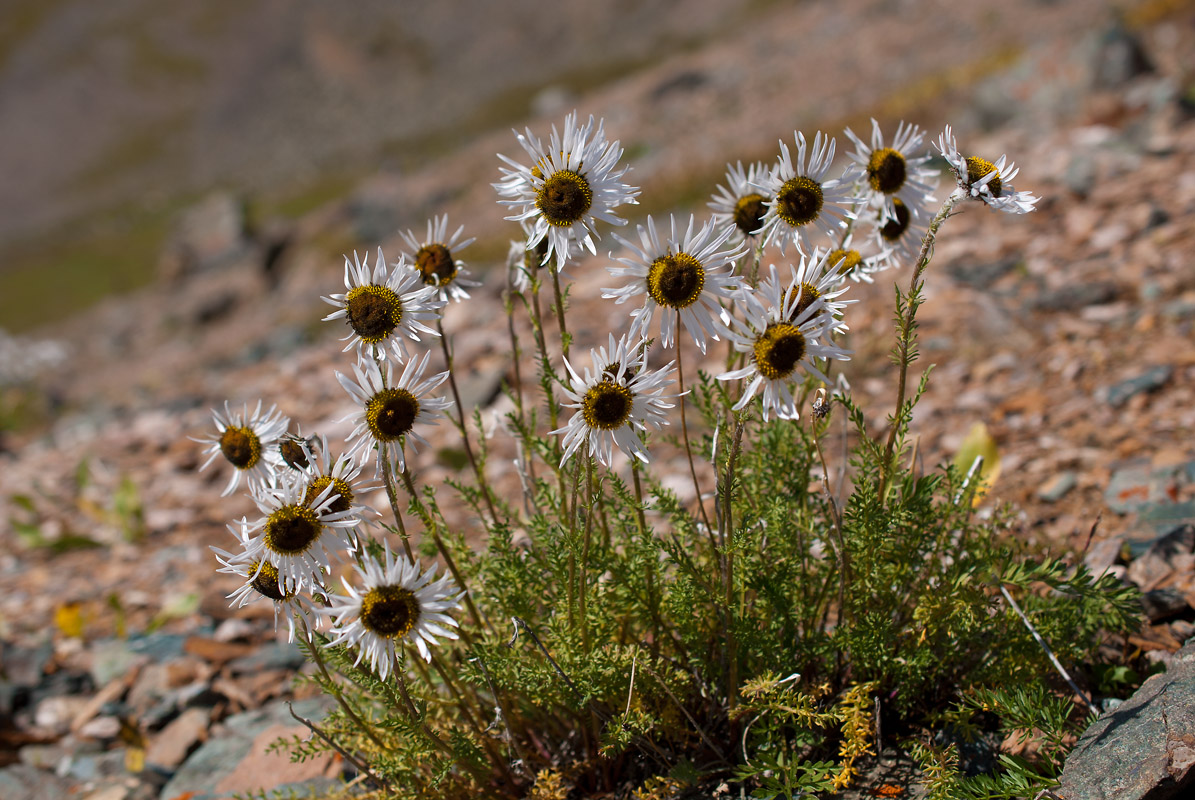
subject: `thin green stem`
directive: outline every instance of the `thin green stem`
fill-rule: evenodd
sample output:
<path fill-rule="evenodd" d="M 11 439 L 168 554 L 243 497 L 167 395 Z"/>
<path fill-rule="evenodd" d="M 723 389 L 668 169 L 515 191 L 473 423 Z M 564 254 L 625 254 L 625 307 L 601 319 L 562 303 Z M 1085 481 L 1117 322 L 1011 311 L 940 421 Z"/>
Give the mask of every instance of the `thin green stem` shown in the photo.
<path fill-rule="evenodd" d="M 491 492 L 483 470 L 475 456 L 469 438 L 465 414 L 456 380 L 452 354 L 443 326 L 443 321 L 441 317 L 437 322 L 439 337 L 448 373 L 449 384 L 452 392 L 457 414 L 459 431 L 464 449 L 478 482 L 480 491 L 489 512 L 492 522 L 497 523 L 499 519 L 491 498 Z"/>
<path fill-rule="evenodd" d="M 564 307 L 564 298 L 560 287 L 559 272 L 556 268 L 551 270 L 554 294 L 556 315 L 561 338 L 562 355 L 567 360 L 571 344 L 566 325 Z"/>
<path fill-rule="evenodd" d="M 879 495 L 884 499 L 895 467 L 893 454 L 898 434 L 902 426 L 907 385 L 907 371 L 912 360 L 910 353 L 916 330 L 915 321 L 916 312 L 920 302 L 918 298 L 923 284 L 921 278 L 932 256 L 934 240 L 940 227 L 949 216 L 958 199 L 952 194 L 946 200 L 928 227 L 911 278 L 903 309 L 899 315 L 898 328 L 897 358 L 899 367 L 897 401 L 893 421 L 887 440 Z"/>
<path fill-rule="evenodd" d="M 690 445 L 685 411 L 684 378 L 680 341 L 678 335 L 676 346 L 676 360 L 678 376 L 678 404 L 680 411 L 682 440 L 685 450 L 695 493 L 696 501 L 703 521 L 712 543 L 714 539 L 714 529 L 711 524 L 704 505 Z M 682 329 L 679 309 L 677 315 L 677 334 Z"/>

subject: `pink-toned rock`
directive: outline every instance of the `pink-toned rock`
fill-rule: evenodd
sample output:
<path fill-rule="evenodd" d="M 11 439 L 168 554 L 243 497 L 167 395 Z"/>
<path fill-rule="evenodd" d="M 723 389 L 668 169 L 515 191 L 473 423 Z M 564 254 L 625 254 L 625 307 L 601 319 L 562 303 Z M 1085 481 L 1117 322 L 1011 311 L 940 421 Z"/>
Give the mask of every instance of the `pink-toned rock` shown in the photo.
<path fill-rule="evenodd" d="M 299 763 L 292 763 L 286 752 L 267 752 L 267 748 L 276 740 L 296 736 L 309 736 L 310 732 L 303 726 L 290 726 L 276 725 L 264 731 L 255 738 L 248 754 L 236 767 L 217 784 L 216 792 L 236 792 L 244 794 L 270 789 L 285 784 L 299 782 L 319 777 L 332 777 L 338 772 L 337 758 L 328 753 Z"/>
<path fill-rule="evenodd" d="M 182 763 L 193 749 L 205 739 L 210 721 L 210 711 L 199 708 L 191 708 L 186 710 L 152 739 L 146 755 L 147 763 L 172 769 Z"/>

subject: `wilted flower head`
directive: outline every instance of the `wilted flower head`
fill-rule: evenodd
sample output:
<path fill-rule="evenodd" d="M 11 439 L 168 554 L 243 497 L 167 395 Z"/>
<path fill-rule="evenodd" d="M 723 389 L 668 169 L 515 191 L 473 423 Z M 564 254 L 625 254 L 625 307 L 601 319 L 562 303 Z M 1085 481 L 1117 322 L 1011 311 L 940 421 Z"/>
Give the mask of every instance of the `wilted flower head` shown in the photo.
<path fill-rule="evenodd" d="M 961 155 L 949 124 L 936 144 L 956 178 L 957 186 L 954 197 L 976 199 L 997 210 L 1015 214 L 1029 213 L 1040 199 L 1027 192 L 1016 191 L 1011 182 L 1020 170 L 1002 154 L 994 163 L 977 157 Z"/>

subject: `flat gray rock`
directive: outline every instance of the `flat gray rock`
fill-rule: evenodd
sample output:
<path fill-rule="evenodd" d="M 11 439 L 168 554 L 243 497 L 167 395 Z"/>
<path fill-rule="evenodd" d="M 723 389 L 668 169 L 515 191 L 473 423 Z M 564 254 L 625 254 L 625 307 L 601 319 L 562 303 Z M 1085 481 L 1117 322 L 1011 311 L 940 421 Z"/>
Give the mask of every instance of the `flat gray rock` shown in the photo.
<path fill-rule="evenodd" d="M 1099 718 L 1082 736 L 1065 764 L 1057 794 L 1069 800 L 1179 800 L 1195 796 L 1195 644 L 1188 644 L 1177 653 L 1168 672 L 1150 677 L 1129 700 Z"/>

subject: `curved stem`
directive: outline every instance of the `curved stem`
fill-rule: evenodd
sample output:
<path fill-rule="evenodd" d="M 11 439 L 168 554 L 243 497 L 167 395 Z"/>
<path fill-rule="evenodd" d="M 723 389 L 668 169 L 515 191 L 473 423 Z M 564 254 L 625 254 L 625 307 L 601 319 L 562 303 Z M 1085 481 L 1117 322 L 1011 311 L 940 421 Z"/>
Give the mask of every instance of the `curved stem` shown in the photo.
<path fill-rule="evenodd" d="M 934 240 L 940 227 L 949 215 L 958 199 L 952 194 L 944 203 L 928 227 L 911 278 L 903 309 L 899 309 L 897 353 L 899 368 L 897 401 L 893 420 L 886 443 L 879 496 L 885 498 L 894 466 L 894 450 L 898 433 L 901 427 L 907 387 L 907 372 L 911 362 L 910 351 L 915 335 L 915 319 L 922 283 L 921 278 L 932 256 Z"/>
<path fill-rule="evenodd" d="M 439 337 L 449 377 L 449 383 L 455 403 L 459 425 L 459 430 L 466 454 L 478 481 L 480 491 L 489 512 L 492 522 L 497 523 L 499 518 L 492 502 L 490 489 L 483 470 L 475 456 L 469 438 L 464 409 L 461 400 L 456 380 L 451 351 L 443 326 L 442 317 L 437 320 L 437 325 L 440 335 Z"/>
<path fill-rule="evenodd" d="M 689 466 L 700 514 L 712 543 L 714 542 L 714 530 L 707 515 L 701 493 L 700 485 L 697 477 L 689 440 L 685 411 L 684 378 L 680 343 L 678 335 L 676 345 L 676 359 L 678 375 L 678 388 L 681 395 L 678 399 L 682 430 L 682 438 Z M 681 330 L 680 310 L 677 310 L 677 333 Z"/>

